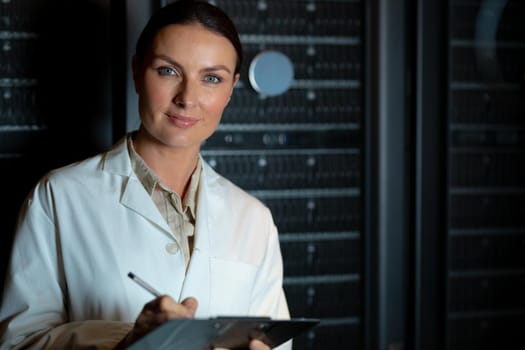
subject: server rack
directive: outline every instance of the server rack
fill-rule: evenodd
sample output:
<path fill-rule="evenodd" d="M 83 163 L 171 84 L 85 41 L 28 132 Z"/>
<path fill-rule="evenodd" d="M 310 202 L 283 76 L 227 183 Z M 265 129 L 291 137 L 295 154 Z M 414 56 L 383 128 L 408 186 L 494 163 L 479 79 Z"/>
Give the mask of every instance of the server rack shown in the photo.
<path fill-rule="evenodd" d="M 38 37 L 38 29 L 31 17 L 23 14 L 24 3 L 1 2 L 0 7 L 0 152 L 0 170 L 3 187 L 3 199 L 0 209 L 3 213 L 0 231 L 7 233 L 12 230 L 15 222 L 14 217 L 23 196 L 16 190 L 21 190 L 20 179 L 24 174 L 18 170 L 24 162 L 23 157 L 28 148 L 22 140 L 32 133 L 37 133 L 43 128 L 45 123 L 40 114 L 36 88 L 37 82 L 35 69 L 29 58 L 35 55 Z M 2 266 L 0 277 L 3 281 L 4 271 L 11 244 L 11 234 L 5 234 L 2 239 L 0 267 Z M 9 185 L 17 182 L 18 186 Z"/>
<path fill-rule="evenodd" d="M 362 316 L 363 312 L 362 243 L 363 94 L 363 61 L 362 44 L 364 11 L 360 1 L 217 0 L 212 2 L 231 15 L 239 30 L 246 60 L 241 73 L 241 79 L 217 131 L 203 146 L 202 156 L 219 172 L 263 201 L 271 209 L 279 231 L 285 271 L 284 286 L 293 317 L 318 317 L 323 319 L 318 327 L 295 340 L 294 349 L 346 349 L 349 343 L 355 348 L 363 348 Z M 279 96 L 265 97 L 257 93 L 250 85 L 247 72 L 250 61 L 260 52 L 272 49 L 286 54 L 295 66 L 295 77 L 290 90 Z"/>
<path fill-rule="evenodd" d="M 0 228 L 2 235 L 0 249 L 0 277 L 2 281 L 10 252 L 12 236 L 17 214 L 24 198 L 37 181 L 46 171 L 100 151 L 110 146 L 112 142 L 111 104 L 109 75 L 109 3 L 105 0 L 80 0 L 76 2 L 32 0 L 5 0 L 0 2 L 0 181 L 2 185 L 2 196 Z"/>
<path fill-rule="evenodd" d="M 452 0 L 448 6 L 449 27 L 448 38 L 447 185 L 447 238 L 446 349 L 520 349 L 524 345 L 525 305 L 523 297 L 525 293 L 525 145 L 524 141 L 525 111 L 525 27 L 522 22 L 525 17 L 525 4 L 521 1 L 470 1 Z"/>

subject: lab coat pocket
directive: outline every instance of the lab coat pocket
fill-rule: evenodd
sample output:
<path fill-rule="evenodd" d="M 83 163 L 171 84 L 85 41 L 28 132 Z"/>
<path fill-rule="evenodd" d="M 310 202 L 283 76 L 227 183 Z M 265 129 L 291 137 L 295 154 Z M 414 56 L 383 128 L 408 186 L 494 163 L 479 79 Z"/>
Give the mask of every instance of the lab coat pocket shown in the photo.
<path fill-rule="evenodd" d="M 256 274 L 257 267 L 243 262 L 212 258 L 211 261 L 211 308 L 210 313 L 213 315 L 247 315 L 250 307 L 250 300 Z"/>

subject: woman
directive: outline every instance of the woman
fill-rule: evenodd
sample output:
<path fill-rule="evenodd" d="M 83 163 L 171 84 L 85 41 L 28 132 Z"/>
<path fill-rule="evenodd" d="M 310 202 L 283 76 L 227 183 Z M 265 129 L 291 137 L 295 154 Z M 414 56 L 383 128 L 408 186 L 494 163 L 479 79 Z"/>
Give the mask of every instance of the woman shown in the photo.
<path fill-rule="evenodd" d="M 1 348 L 61 349 L 66 348 L 125 348 L 167 320 L 174 318 L 193 317 L 203 318 L 221 315 L 251 315 L 290 318 L 282 287 L 282 261 L 276 228 L 269 211 L 264 205 L 213 171 L 199 155 L 201 143 L 215 131 L 239 77 L 242 50 L 235 27 L 222 11 L 204 2 L 180 1 L 164 7 L 152 16 L 139 38 L 132 66 L 135 86 L 138 95 L 141 125 L 137 131 L 128 134 L 106 153 L 50 172 L 35 187 L 22 208 L 0 311 Z M 126 277 L 131 270 L 166 294 L 152 300 L 148 293 Z M 250 349 L 270 349 L 260 341 L 251 340 Z M 281 347 L 288 349 L 292 346 L 289 342 Z"/>

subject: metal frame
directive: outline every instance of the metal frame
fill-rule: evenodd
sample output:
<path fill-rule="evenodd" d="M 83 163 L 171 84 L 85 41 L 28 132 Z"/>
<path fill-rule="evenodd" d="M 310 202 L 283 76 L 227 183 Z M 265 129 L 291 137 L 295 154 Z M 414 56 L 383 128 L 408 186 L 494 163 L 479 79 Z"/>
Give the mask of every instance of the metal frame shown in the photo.
<path fill-rule="evenodd" d="M 405 8 L 408 0 L 391 1 L 387 0 L 367 1 L 367 31 L 366 46 L 367 50 L 366 109 L 365 127 L 366 131 L 366 163 L 365 206 L 366 210 L 365 245 L 365 293 L 368 297 L 365 308 L 365 349 L 403 349 L 406 342 L 406 320 L 408 280 L 409 226 L 408 210 L 410 198 L 409 150 L 406 143 L 409 135 L 409 111 L 407 92 L 409 81 L 406 74 L 407 53 L 406 34 L 407 29 Z"/>

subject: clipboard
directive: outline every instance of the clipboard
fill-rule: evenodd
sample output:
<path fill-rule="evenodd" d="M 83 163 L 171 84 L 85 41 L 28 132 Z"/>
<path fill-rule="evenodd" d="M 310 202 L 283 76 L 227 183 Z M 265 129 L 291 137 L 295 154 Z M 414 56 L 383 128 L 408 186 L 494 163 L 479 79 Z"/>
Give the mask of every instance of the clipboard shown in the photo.
<path fill-rule="evenodd" d="M 206 350 L 217 347 L 233 350 L 247 350 L 250 339 L 259 339 L 272 348 L 276 347 L 312 328 L 319 323 L 321 319 L 299 318 L 287 320 L 276 320 L 264 317 L 218 317 L 207 319 L 174 319 L 164 323 L 135 342 L 127 349 L 134 350 L 164 350 L 173 349 L 196 350 Z"/>

